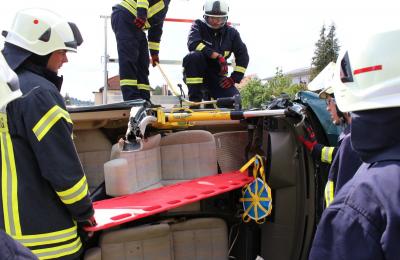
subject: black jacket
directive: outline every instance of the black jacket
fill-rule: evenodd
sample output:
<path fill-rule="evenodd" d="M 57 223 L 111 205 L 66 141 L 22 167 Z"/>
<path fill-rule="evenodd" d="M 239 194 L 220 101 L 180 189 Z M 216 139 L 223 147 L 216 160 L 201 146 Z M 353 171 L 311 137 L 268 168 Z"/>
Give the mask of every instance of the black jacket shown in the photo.
<path fill-rule="evenodd" d="M 82 244 L 77 231 L 77 222 L 85 221 L 92 216 L 94 212 L 89 195 L 87 182 L 72 139 L 72 122 L 67 111 L 58 87 L 53 83 L 60 84 L 57 76 L 44 68 L 28 62 L 21 63 L 13 61 L 14 56 L 5 55 L 9 64 L 13 64 L 19 78 L 22 97 L 11 102 L 7 107 L 7 113 L 1 115 L 8 123 L 4 124 L 1 130 L 2 157 L 1 164 L 6 169 L 2 173 L 2 191 L 0 227 L 16 240 L 29 248 L 39 257 L 64 257 L 65 259 L 76 258 L 82 250 Z"/>
<path fill-rule="evenodd" d="M 207 24 L 202 20 L 197 19 L 192 25 L 188 38 L 188 43 L 187 43 L 189 51 L 201 51 L 206 57 L 210 57 L 214 51 L 222 54 L 225 58 L 229 58 L 233 52 L 235 59 L 235 63 L 236 65 L 231 75 L 235 82 L 239 83 L 243 77 L 249 62 L 249 57 L 246 45 L 242 42 L 239 32 L 234 28 L 226 24 L 225 26 L 218 30 L 213 29 L 207 26 Z"/>

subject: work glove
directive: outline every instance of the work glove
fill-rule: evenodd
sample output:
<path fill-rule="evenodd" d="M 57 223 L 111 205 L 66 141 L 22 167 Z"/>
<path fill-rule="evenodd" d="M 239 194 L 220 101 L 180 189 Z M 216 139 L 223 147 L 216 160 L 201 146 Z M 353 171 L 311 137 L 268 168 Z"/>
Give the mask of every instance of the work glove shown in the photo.
<path fill-rule="evenodd" d="M 224 77 L 224 79 L 223 77 L 221 81 L 220 79 L 220 86 L 225 89 L 229 88 L 233 86 L 234 86 L 235 82 L 234 82 L 233 78 L 229 77 Z"/>
<path fill-rule="evenodd" d="M 228 66 L 226 60 L 222 55 L 218 55 L 216 59 L 220 67 L 220 70 L 219 75 L 224 76 L 228 71 Z"/>
<path fill-rule="evenodd" d="M 135 26 L 140 29 L 142 29 L 144 26 L 146 22 L 146 18 L 144 18 L 136 17 L 134 21 Z"/>
<path fill-rule="evenodd" d="M 299 135 L 298 140 L 303 143 L 307 150 L 309 150 L 311 153 L 312 151 L 317 143 L 317 142 L 314 131 L 313 130 L 311 127 L 312 126 L 306 126 L 306 134 L 303 135 L 305 136 L 300 136 Z"/>
<path fill-rule="evenodd" d="M 151 62 L 153 67 L 155 67 L 159 62 L 159 55 L 157 54 L 152 54 L 151 57 Z"/>

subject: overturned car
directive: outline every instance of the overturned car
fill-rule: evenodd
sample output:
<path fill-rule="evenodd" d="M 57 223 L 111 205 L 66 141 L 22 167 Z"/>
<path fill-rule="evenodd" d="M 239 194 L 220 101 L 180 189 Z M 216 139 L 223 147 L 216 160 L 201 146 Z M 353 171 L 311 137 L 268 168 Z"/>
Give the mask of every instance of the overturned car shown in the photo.
<path fill-rule="evenodd" d="M 86 175 L 96 211 L 95 215 L 98 225 L 87 229 L 96 233 L 88 240 L 84 259 L 296 259 L 307 259 L 314 232 L 323 207 L 322 196 L 327 174 L 328 167 L 315 161 L 298 140 L 310 124 L 315 131 L 319 142 L 333 145 L 338 133 L 326 113 L 323 102 L 313 93 L 301 91 L 295 101 L 282 98 L 273 101 L 263 110 L 241 110 L 237 103 L 234 109 L 190 109 L 181 107 L 168 109 L 140 101 L 133 101 L 101 106 L 70 108 L 69 112 L 74 123 L 74 141 Z"/>

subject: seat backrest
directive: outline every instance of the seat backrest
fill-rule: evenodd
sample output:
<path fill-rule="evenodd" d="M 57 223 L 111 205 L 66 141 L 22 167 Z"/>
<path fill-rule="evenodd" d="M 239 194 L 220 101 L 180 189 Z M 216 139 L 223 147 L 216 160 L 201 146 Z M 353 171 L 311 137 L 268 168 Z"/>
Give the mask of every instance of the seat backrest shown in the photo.
<path fill-rule="evenodd" d="M 88 181 L 89 190 L 92 191 L 100 185 L 104 180 L 104 175 L 103 164 L 109 160 L 110 160 L 111 147 L 111 143 L 103 133 L 98 129 L 92 130 L 81 130 L 74 132 L 74 141 L 77 151 Z"/>
<path fill-rule="evenodd" d="M 229 132 L 223 132 L 214 134 L 216 145 L 217 157 L 218 163 L 222 172 L 228 172 L 238 170 L 246 163 L 245 158 L 245 149 L 248 143 L 248 135 L 247 131 L 231 131 Z"/>
<path fill-rule="evenodd" d="M 160 143 L 162 160 L 161 164 L 162 180 L 165 183 L 178 182 L 183 180 L 187 180 L 217 174 L 217 164 L 215 142 L 213 135 L 210 132 L 202 130 L 192 130 L 173 133 L 162 138 Z"/>
<path fill-rule="evenodd" d="M 104 171 L 106 187 L 106 193 L 111 196 L 119 196 L 143 190 L 150 187 L 157 187 L 161 186 L 159 183 L 161 179 L 161 168 L 160 145 L 161 135 L 155 135 L 145 140 L 142 149 L 138 151 L 120 151 L 119 144 L 113 145 L 113 154 L 119 159 L 114 159 L 104 164 Z"/>

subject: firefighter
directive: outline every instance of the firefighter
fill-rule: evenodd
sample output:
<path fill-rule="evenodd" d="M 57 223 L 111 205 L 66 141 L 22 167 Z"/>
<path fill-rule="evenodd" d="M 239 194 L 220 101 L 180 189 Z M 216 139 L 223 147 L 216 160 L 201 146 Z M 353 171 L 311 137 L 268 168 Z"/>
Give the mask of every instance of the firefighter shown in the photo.
<path fill-rule="evenodd" d="M 188 48 L 190 53 L 185 56 L 183 60 L 184 71 L 183 76 L 188 89 L 189 100 L 197 102 L 204 100 L 209 100 L 210 98 L 231 97 L 239 93 L 234 84 L 241 82 L 249 62 L 249 58 L 246 46 L 241 39 L 239 32 L 234 28 L 227 24 L 228 14 L 229 8 L 227 2 L 223 0 L 206 0 L 203 8 L 204 12 L 203 20 L 195 20 L 191 28 L 188 38 Z M 233 71 L 228 77 L 228 69 L 227 60 L 233 53 L 235 57 L 235 66 Z"/>
<path fill-rule="evenodd" d="M 400 236 L 400 137 L 398 129 L 400 128 L 400 70 L 398 64 L 400 57 L 399 47 L 400 41 L 400 30 L 376 34 L 352 46 L 339 56 L 336 70 L 337 74 L 334 89 L 336 96 L 338 107 L 343 111 L 352 111 L 351 142 L 355 150 L 360 156 L 363 163 L 355 175 L 340 191 L 336 196 L 330 207 L 325 210 L 318 226 L 309 259 L 398 259 L 400 255 L 400 248 L 398 244 Z"/>
<path fill-rule="evenodd" d="M 19 84 L 17 76 L 11 69 L 8 65 L 4 59 L 3 55 L 0 52 L 0 118 L 5 118 L 6 108 L 8 103 L 17 98 L 21 96 L 22 94 L 19 88 Z M 0 228 L 0 259 L 16 259 L 20 260 L 37 259 L 37 257 L 27 248 L 22 245 L 18 242 L 13 239 L 2 230 Z M 3 124 L 3 121 L 0 121 L 0 124 Z"/>
<path fill-rule="evenodd" d="M 159 57 L 160 43 L 163 30 L 163 25 L 170 1 L 171 0 L 124 0 L 112 8 L 111 25 L 116 37 L 118 53 L 120 82 L 121 89 L 124 101 L 128 100 L 141 99 L 150 100 L 149 69 L 149 49 L 153 68 L 159 61 Z M 146 39 L 145 30 L 148 30 Z"/>
<path fill-rule="evenodd" d="M 313 158 L 322 162 L 325 163 L 331 164 L 328 175 L 328 180 L 325 186 L 324 195 L 325 203 L 325 207 L 329 206 L 337 193 L 346 182 L 350 180 L 358 169 L 362 162 L 352 147 L 350 142 L 351 132 L 350 133 L 351 118 L 350 113 L 344 113 L 340 111 L 336 104 L 334 97 L 333 88 L 330 86 L 320 92 L 319 97 L 326 100 L 327 108 L 331 115 L 332 123 L 341 126 L 343 130 L 338 139 L 338 145 L 335 147 L 325 146 L 316 142 L 314 133 L 310 127 L 307 128 L 308 133 L 303 137 L 298 138 L 312 154 Z"/>
<path fill-rule="evenodd" d="M 1 165 L 2 169 L 1 190 L 1 209 L 0 228 L 16 240 L 28 248 L 40 259 L 77 259 L 83 250 L 81 239 L 78 234 L 78 230 L 82 225 L 95 225 L 93 205 L 89 196 L 87 181 L 72 139 L 72 122 L 60 92 L 62 79 L 57 73 L 62 64 L 68 61 L 66 51 L 76 52 L 77 48 L 82 42 L 82 38 L 76 25 L 67 21 L 58 15 L 43 9 L 27 9 L 17 12 L 10 31 L 6 32 L 5 44 L 2 52 L 9 65 L 18 75 L 23 97 L 8 103 L 6 113 L 1 113 Z"/>

